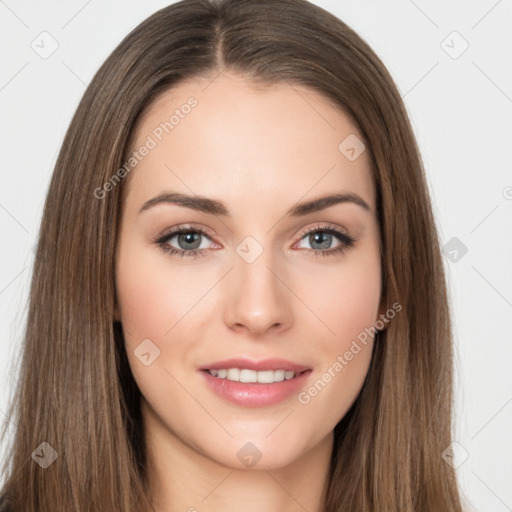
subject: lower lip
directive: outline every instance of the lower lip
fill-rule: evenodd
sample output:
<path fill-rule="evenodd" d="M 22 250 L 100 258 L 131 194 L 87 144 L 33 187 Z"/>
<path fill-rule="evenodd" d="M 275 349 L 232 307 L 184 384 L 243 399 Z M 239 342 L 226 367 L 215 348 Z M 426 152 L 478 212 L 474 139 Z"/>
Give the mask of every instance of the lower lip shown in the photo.
<path fill-rule="evenodd" d="M 241 406 L 250 407 L 261 407 L 273 405 L 282 402 L 298 391 L 304 385 L 312 370 L 308 370 L 291 379 L 269 384 L 253 383 L 244 383 L 216 377 L 210 375 L 207 371 L 201 370 L 207 383 L 214 392 L 221 397 L 230 402 Z"/>

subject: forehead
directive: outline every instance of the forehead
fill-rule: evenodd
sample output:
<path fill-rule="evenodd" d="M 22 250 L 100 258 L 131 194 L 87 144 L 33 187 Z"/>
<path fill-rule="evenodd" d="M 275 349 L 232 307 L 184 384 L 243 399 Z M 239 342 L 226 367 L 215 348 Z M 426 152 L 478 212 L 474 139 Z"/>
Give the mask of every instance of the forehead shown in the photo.
<path fill-rule="evenodd" d="M 221 198 L 236 208 L 259 208 L 274 201 L 291 203 L 327 192 L 353 192 L 362 196 L 370 205 L 374 205 L 374 190 L 367 151 L 363 151 L 356 159 L 347 159 L 345 141 L 363 140 L 357 127 L 341 109 L 335 107 L 322 95 L 311 89 L 283 82 L 257 88 L 243 77 L 225 71 L 217 76 L 190 79 L 161 94 L 143 114 L 139 120 L 131 150 L 136 151 L 145 145 L 153 147 L 136 165 L 130 175 L 128 196 L 140 204 L 151 196 L 169 190 Z"/>

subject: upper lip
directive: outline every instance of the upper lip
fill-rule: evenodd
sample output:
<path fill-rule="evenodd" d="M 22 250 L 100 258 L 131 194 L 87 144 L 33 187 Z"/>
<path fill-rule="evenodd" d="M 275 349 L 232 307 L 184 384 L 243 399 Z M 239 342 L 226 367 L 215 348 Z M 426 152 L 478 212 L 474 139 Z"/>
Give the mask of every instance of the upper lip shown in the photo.
<path fill-rule="evenodd" d="M 253 360 L 242 357 L 238 357 L 220 361 L 214 362 L 204 365 L 199 370 L 224 369 L 234 368 L 247 369 L 258 371 L 273 370 L 279 370 L 292 371 L 296 373 L 300 373 L 310 369 L 309 367 L 286 360 L 277 358 L 273 358 L 258 360 Z"/>

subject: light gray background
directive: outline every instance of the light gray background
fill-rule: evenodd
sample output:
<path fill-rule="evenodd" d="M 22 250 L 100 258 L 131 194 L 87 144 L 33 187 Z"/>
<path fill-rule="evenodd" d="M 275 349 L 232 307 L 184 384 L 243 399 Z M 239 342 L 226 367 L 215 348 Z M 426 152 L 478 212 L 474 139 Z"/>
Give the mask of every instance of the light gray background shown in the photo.
<path fill-rule="evenodd" d="M 390 70 L 402 94 L 413 123 L 425 163 L 443 244 L 456 237 L 447 248 L 445 262 L 449 279 L 456 340 L 457 427 L 453 461 L 468 500 L 478 512 L 512 511 L 512 342 L 512 269 L 512 175 L 511 168 L 512 114 L 512 0 L 453 1 L 399 0 L 386 1 L 316 1 L 350 25 L 371 45 Z M 164 1 L 76 0 L 68 1 L 0 0 L 0 120 L 1 161 L 0 212 L 1 259 L 0 274 L 0 412 L 5 412 L 12 386 L 8 377 L 17 364 L 36 238 L 45 194 L 59 148 L 73 112 L 93 74 L 121 39 L 148 15 L 169 3 Z M 52 37 L 59 45 L 51 56 L 37 54 L 51 49 Z"/>

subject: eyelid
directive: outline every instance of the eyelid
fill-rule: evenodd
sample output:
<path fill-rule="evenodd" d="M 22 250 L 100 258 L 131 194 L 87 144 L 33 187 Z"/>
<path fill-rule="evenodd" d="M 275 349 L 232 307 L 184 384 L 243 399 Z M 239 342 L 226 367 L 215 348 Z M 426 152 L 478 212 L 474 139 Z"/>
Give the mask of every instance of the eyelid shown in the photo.
<path fill-rule="evenodd" d="M 294 243 L 294 246 L 300 243 L 311 233 L 323 232 L 329 234 L 337 239 L 339 243 L 337 247 L 326 250 L 316 249 L 307 249 L 308 252 L 312 253 L 316 256 L 321 255 L 325 256 L 330 255 L 334 255 L 338 253 L 342 254 L 353 246 L 359 238 L 349 234 L 347 228 L 326 222 L 324 223 L 317 223 L 315 226 L 304 229 L 298 237 L 298 241 Z"/>
<path fill-rule="evenodd" d="M 328 222 L 319 222 L 313 226 L 305 229 L 298 234 L 299 238 L 303 238 L 306 235 L 312 232 L 320 231 L 324 230 L 327 231 L 332 230 L 345 236 L 348 238 L 353 238 L 349 233 L 347 229 L 341 226 L 335 225 Z"/>
<path fill-rule="evenodd" d="M 210 239 L 214 238 L 213 231 L 206 227 L 198 225 L 191 223 L 185 223 L 185 224 L 166 229 L 154 238 L 153 240 L 156 244 L 163 240 L 168 238 L 172 234 L 174 235 L 180 232 L 198 232 L 204 235 L 207 235 Z"/>

